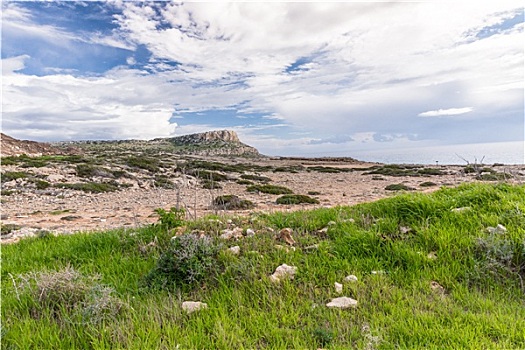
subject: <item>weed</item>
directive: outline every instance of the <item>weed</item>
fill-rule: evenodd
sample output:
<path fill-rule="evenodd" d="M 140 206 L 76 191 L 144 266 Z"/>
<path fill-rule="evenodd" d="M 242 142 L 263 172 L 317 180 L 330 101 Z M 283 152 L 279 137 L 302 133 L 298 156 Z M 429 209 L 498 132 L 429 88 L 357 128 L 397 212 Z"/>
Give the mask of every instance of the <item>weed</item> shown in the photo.
<path fill-rule="evenodd" d="M 306 195 L 294 194 L 287 194 L 277 198 L 276 203 L 279 204 L 285 204 L 289 205 L 296 204 L 319 204 L 319 202 L 317 199 L 310 197 Z"/>
<path fill-rule="evenodd" d="M 251 185 L 255 184 L 251 181 L 242 179 L 240 179 L 236 181 L 237 184 L 244 185 Z"/>
<path fill-rule="evenodd" d="M 333 331 L 323 328 L 318 328 L 314 329 L 313 334 L 314 338 L 319 346 L 324 347 L 328 346 L 334 339 L 334 336 Z"/>
<path fill-rule="evenodd" d="M 155 178 L 154 185 L 157 187 L 169 189 L 172 189 L 176 187 L 174 183 L 167 177 L 163 175 L 156 175 Z"/>
<path fill-rule="evenodd" d="M 248 200 L 239 198 L 238 196 L 232 195 L 222 195 L 215 198 L 213 203 L 216 208 L 224 210 L 242 210 L 251 209 L 255 207 L 254 203 Z"/>
<path fill-rule="evenodd" d="M 0 231 L 2 235 L 5 235 L 10 233 L 13 231 L 20 230 L 21 228 L 21 226 L 20 225 L 12 224 L 6 224 L 0 223 Z"/>
<path fill-rule="evenodd" d="M 31 182 L 33 182 L 35 185 L 37 189 L 42 190 L 46 189 L 52 185 L 48 182 L 44 180 L 36 179 L 32 179 Z"/>
<path fill-rule="evenodd" d="M 290 189 L 282 186 L 267 184 L 264 184 L 260 185 L 252 185 L 247 187 L 247 191 L 250 192 L 258 192 L 272 194 L 278 195 L 283 194 L 291 194 L 294 192 Z"/>

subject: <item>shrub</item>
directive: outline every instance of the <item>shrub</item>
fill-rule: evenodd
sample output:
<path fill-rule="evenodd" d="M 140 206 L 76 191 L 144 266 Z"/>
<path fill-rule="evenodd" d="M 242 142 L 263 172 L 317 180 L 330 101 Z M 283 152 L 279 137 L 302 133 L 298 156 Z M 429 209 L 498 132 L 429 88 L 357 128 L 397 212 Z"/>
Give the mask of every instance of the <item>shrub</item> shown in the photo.
<path fill-rule="evenodd" d="M 154 225 L 167 229 L 171 229 L 179 227 L 183 225 L 185 218 L 185 210 L 182 208 L 171 207 L 169 211 L 163 210 L 165 209 L 159 208 L 155 209 L 155 213 L 159 215 L 159 221 Z"/>
<path fill-rule="evenodd" d="M 310 195 L 321 195 L 321 192 L 317 191 L 308 191 L 307 194 Z"/>
<path fill-rule="evenodd" d="M 264 193 L 280 195 L 281 194 L 290 194 L 294 192 L 292 190 L 282 186 L 272 185 L 268 184 L 264 184 L 262 185 L 252 185 L 247 187 L 247 191 L 250 192 L 260 192 Z"/>
<path fill-rule="evenodd" d="M 413 189 L 403 184 L 391 184 L 387 186 L 386 185 L 385 190 L 394 191 L 406 190 L 405 191 L 413 190 Z"/>
<path fill-rule="evenodd" d="M 437 186 L 437 184 L 433 182 L 427 181 L 425 182 L 423 182 L 418 185 L 421 187 L 430 187 Z"/>
<path fill-rule="evenodd" d="M 48 182 L 43 180 L 37 179 L 33 179 L 32 181 L 36 186 L 37 189 L 42 190 L 47 188 L 51 186 L 52 185 Z"/>
<path fill-rule="evenodd" d="M 120 186 L 115 182 L 105 182 L 101 183 L 91 182 L 86 183 L 71 183 L 55 184 L 54 186 L 58 188 L 70 189 L 74 190 L 78 190 L 86 192 L 97 193 L 117 191 Z"/>
<path fill-rule="evenodd" d="M 264 182 L 270 182 L 271 180 L 270 178 L 263 176 L 247 174 L 244 174 L 240 176 L 242 179 L 249 180 Z"/>
<path fill-rule="evenodd" d="M 4 182 L 8 182 L 14 180 L 22 178 L 27 178 L 29 174 L 25 172 L 6 172 L 1 174 L 1 179 L 2 183 Z"/>
<path fill-rule="evenodd" d="M 69 266 L 67 266 L 59 271 L 31 273 L 19 276 L 21 293 L 27 293 L 33 299 L 38 308 L 34 310 L 37 315 L 42 314 L 48 310 L 52 310 L 54 318 L 58 318 L 61 312 L 66 311 L 66 312 L 82 318 L 85 323 L 98 323 L 104 320 L 112 318 L 118 315 L 124 304 L 121 300 L 113 295 L 114 291 L 112 288 L 96 283 L 98 276 L 85 276 Z"/>
<path fill-rule="evenodd" d="M 254 203 L 250 201 L 245 199 L 241 199 L 237 196 L 233 195 L 223 195 L 215 198 L 213 203 L 216 208 L 224 210 L 240 210 L 251 209 L 255 207 Z"/>
<path fill-rule="evenodd" d="M 153 158 L 141 157 L 131 157 L 126 160 L 126 163 L 130 166 L 147 170 L 151 172 L 156 172 L 160 170 L 159 167 L 160 163 L 158 159 Z"/>
<path fill-rule="evenodd" d="M 176 187 L 174 183 L 165 176 L 161 175 L 156 175 L 155 178 L 154 184 L 157 188 L 158 187 L 169 189 L 172 189 Z"/>
<path fill-rule="evenodd" d="M 244 185 L 251 185 L 255 184 L 251 181 L 242 179 L 240 179 L 236 181 L 237 184 Z"/>
<path fill-rule="evenodd" d="M 303 204 L 301 203 L 310 204 L 319 204 L 319 202 L 317 199 L 310 197 L 306 195 L 293 194 L 290 194 L 279 197 L 276 201 L 277 204 Z"/>
<path fill-rule="evenodd" d="M 155 267 L 151 270 L 145 278 L 146 285 L 150 287 L 170 288 L 175 288 L 187 289 L 211 275 L 217 266 L 217 256 L 221 246 L 215 244 L 211 238 L 207 236 L 199 237 L 193 234 L 186 234 L 173 238 L 169 247 L 161 256 L 158 260 Z"/>

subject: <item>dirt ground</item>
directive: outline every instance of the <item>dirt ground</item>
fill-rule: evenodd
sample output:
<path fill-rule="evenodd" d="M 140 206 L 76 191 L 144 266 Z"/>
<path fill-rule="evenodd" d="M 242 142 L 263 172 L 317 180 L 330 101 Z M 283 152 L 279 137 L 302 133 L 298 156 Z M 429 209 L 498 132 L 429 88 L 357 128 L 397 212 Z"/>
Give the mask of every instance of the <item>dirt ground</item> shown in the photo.
<path fill-rule="evenodd" d="M 134 228 L 155 222 L 159 217 L 153 212 L 157 208 L 168 208 L 179 205 L 186 208 L 188 218 L 200 217 L 207 214 L 230 215 L 245 215 L 254 211 L 275 212 L 349 205 L 376 200 L 397 194 L 384 188 L 390 184 L 403 184 L 418 192 L 431 192 L 443 186 L 456 186 L 462 183 L 477 181 L 474 174 L 464 173 L 464 166 L 449 165 L 431 166 L 426 167 L 442 170 L 443 175 L 420 176 L 394 176 L 366 174 L 368 168 L 376 164 L 357 162 L 308 160 L 304 159 L 262 159 L 255 163 L 260 165 L 287 166 L 300 165 L 304 167 L 323 166 L 338 168 L 353 168 L 351 172 L 330 173 L 314 171 L 284 172 L 260 172 L 256 175 L 270 177 L 271 184 L 285 186 L 297 194 L 309 194 L 319 200 L 320 204 L 298 205 L 279 205 L 275 203 L 277 195 L 247 192 L 245 185 L 238 184 L 234 179 L 222 183 L 222 189 L 205 189 L 194 179 L 188 176 L 183 176 L 177 189 L 168 189 L 136 185 L 119 191 L 94 194 L 67 189 L 63 189 L 50 195 L 37 190 L 25 191 L 2 197 L 2 225 L 17 224 L 20 229 L 2 235 L 2 243 L 17 242 L 21 237 L 37 235 L 40 230 L 45 230 L 59 234 L 64 234 L 82 231 L 96 231 L 117 228 Z M 256 208 L 248 211 L 219 211 L 211 205 L 217 195 L 233 194 L 256 203 Z M 512 174 L 512 179 L 508 182 L 525 183 L 525 166 L 499 166 L 496 171 Z M 46 175 L 51 179 L 67 176 L 61 169 L 53 168 L 33 169 Z M 419 186 L 424 182 L 434 182 L 435 186 L 425 187 Z"/>

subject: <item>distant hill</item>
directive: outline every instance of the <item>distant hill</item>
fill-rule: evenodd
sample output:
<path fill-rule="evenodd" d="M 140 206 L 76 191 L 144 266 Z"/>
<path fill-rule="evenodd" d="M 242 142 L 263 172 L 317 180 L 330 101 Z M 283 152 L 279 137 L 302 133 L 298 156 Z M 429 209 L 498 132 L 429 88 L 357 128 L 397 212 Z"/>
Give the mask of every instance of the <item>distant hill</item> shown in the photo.
<path fill-rule="evenodd" d="M 0 157 L 11 156 L 18 156 L 24 154 L 30 156 L 36 156 L 58 154 L 63 154 L 78 153 L 78 149 L 70 148 L 58 148 L 46 143 L 37 142 L 33 141 L 16 139 L 0 132 L 1 138 Z"/>
<path fill-rule="evenodd" d="M 235 131 L 227 130 L 219 130 L 180 136 L 169 138 L 159 138 L 151 140 L 126 140 L 104 141 L 74 141 L 55 143 L 58 147 L 75 146 L 91 151 L 101 150 L 119 152 L 125 151 L 158 152 L 162 152 L 186 155 L 213 156 L 229 156 L 260 157 L 262 156 L 257 149 L 241 142 Z"/>

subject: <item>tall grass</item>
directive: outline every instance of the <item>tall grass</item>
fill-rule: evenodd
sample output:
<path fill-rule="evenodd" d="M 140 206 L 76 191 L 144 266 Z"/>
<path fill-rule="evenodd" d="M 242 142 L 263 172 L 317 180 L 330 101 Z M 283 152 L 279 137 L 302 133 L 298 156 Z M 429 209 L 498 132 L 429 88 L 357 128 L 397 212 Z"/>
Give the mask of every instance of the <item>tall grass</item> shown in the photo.
<path fill-rule="evenodd" d="M 145 280 L 174 246 L 172 228 L 160 224 L 139 229 L 28 239 L 2 247 L 2 349 L 176 349 L 333 348 L 385 349 L 396 348 L 493 348 L 525 348 L 525 291 L 522 284 L 525 272 L 525 186 L 476 184 L 441 189 L 431 194 L 410 193 L 362 205 L 288 213 L 254 214 L 247 218 L 232 217 L 234 225 L 255 230 L 258 234 L 233 242 L 217 238 L 227 226 L 225 218 L 208 218 L 182 223 L 188 232 L 202 231 L 223 250 L 213 256 L 214 266 L 196 282 L 183 286 L 167 283 L 164 288 L 150 288 Z M 112 289 L 112 301 L 122 306 L 112 317 L 93 320 L 81 318 L 64 301 L 61 308 L 44 308 L 29 286 L 23 289 L 23 279 L 27 274 L 52 276 L 70 267 L 87 279 L 98 276 L 95 283 Z M 348 310 L 329 309 L 324 305 L 336 296 L 334 282 L 343 283 L 343 295 L 359 300 L 357 308 Z M 298 267 L 295 279 L 275 284 L 268 277 L 282 263 Z M 296 249 L 278 249 L 274 232 L 285 227 L 293 228 Z M 206 302 L 209 308 L 190 314 L 185 313 L 180 306 L 185 299 Z M 503 224 L 507 231 L 502 234 L 490 234 L 486 227 Z M 230 254 L 224 250 L 233 244 L 241 247 L 240 256 Z M 342 282 L 349 273 L 358 276 L 358 282 Z M 77 308 L 85 308 L 87 303 L 75 303 Z"/>

